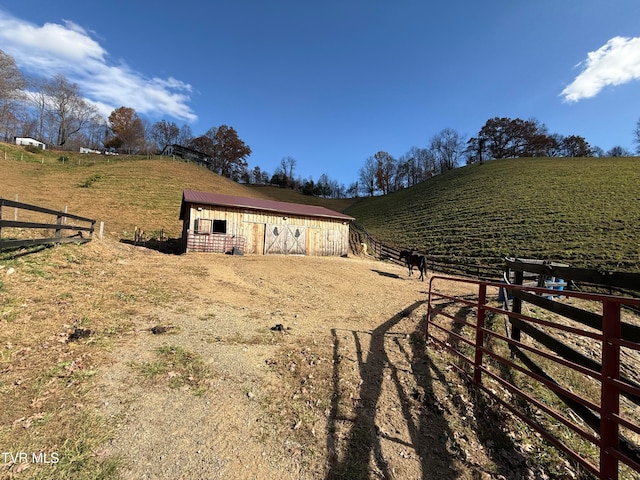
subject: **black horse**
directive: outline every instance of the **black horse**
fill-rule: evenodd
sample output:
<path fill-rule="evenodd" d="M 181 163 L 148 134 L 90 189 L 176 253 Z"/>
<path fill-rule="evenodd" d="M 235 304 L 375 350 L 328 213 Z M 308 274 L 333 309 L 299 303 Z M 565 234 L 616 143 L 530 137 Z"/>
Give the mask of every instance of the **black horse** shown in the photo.
<path fill-rule="evenodd" d="M 427 266 L 426 257 L 423 255 L 421 255 L 414 251 L 404 250 L 400 252 L 399 259 L 404 259 L 410 276 L 413 274 L 413 267 L 417 267 L 420 272 L 420 280 L 424 282 L 424 276 L 427 270 Z"/>

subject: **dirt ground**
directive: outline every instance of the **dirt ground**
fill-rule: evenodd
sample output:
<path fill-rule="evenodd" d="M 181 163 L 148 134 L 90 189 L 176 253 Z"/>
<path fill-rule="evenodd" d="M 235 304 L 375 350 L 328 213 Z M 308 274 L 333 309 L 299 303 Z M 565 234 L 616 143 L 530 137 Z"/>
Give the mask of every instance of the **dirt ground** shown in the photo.
<path fill-rule="evenodd" d="M 104 240 L 69 250 L 57 250 L 66 261 L 51 266 L 34 281 L 44 285 L 50 272 L 62 272 L 79 282 L 50 308 L 70 316 L 72 309 L 65 299 L 78 298 L 94 306 L 93 317 L 126 317 L 126 328 L 105 327 L 102 332 L 106 353 L 91 382 L 92 412 L 107 420 L 111 437 L 93 456 L 119 459 L 119 479 L 328 479 L 339 478 L 430 479 L 549 478 L 522 455 L 516 438 L 510 437 L 500 420 L 488 416 L 484 406 L 451 372 L 441 353 L 424 343 L 424 329 L 429 278 L 422 282 L 398 265 L 365 257 L 241 256 L 206 254 L 170 255 L 147 248 Z M 170 355 L 182 351 L 204 367 L 192 374 L 178 369 L 161 370 L 169 362 L 158 353 L 162 347 Z M 11 291 L 22 270 L 7 280 L 4 288 Z M 152 327 L 163 327 L 164 333 L 152 334 Z M 83 324 L 98 332 L 88 317 Z"/>
<path fill-rule="evenodd" d="M 166 283 L 179 286 L 183 296 L 169 307 L 153 308 L 135 317 L 135 328 L 113 352 L 113 363 L 99 379 L 101 413 L 111 419 L 117 433 L 106 450 L 123 458 L 122 478 L 231 478 L 235 479 L 288 478 L 491 478 L 496 469 L 486 451 L 492 444 L 456 430 L 447 417 L 447 405 L 452 396 L 445 385 L 436 385 L 445 375 L 425 351 L 423 333 L 428 283 L 409 276 L 403 267 L 366 258 L 320 258 L 289 256 L 234 256 L 197 254 L 175 257 L 145 250 L 149 275 L 163 275 Z M 154 349 L 163 345 L 177 345 L 202 357 L 212 372 L 205 395 L 193 395 L 187 388 L 170 389 L 160 383 L 150 386 L 133 373 L 131 364 L 152 359 Z M 175 327 L 164 335 L 154 335 L 147 330 L 156 325 Z M 312 377 L 314 364 L 320 377 Z M 127 265 L 124 261 L 121 268 L 126 276 Z"/>

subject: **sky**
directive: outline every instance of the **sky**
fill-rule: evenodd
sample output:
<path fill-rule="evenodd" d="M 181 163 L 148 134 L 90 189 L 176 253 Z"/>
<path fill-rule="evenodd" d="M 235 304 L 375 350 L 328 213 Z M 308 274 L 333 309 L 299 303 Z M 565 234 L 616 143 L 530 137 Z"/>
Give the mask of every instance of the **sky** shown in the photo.
<path fill-rule="evenodd" d="M 467 137 L 476 136 L 487 120 L 496 117 L 537 119 L 552 133 L 581 136 L 606 151 L 617 145 L 634 152 L 633 132 L 640 117 L 640 0 L 506 0 L 429 2 L 422 0 L 325 0 L 321 2 L 278 0 L 181 1 L 147 0 L 99 2 L 91 0 L 0 0 L 0 49 L 12 56 L 24 75 L 51 77 L 63 73 L 106 117 L 117 107 L 128 106 L 152 123 L 162 120 L 190 126 L 195 136 L 221 125 L 231 126 L 252 150 L 248 165 L 273 173 L 285 156 L 295 158 L 295 177 L 317 180 L 323 173 L 347 187 L 355 181 L 366 159 L 382 149 L 398 159 L 413 147 L 427 148 L 432 137 L 448 127 Z"/>

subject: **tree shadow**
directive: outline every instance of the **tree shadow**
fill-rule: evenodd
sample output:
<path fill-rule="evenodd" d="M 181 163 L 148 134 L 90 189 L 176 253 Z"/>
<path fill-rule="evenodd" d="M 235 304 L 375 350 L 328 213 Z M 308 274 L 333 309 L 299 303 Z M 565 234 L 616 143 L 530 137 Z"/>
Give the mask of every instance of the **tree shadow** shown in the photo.
<path fill-rule="evenodd" d="M 332 329 L 333 343 L 333 393 L 330 410 L 327 443 L 329 466 L 326 479 L 348 478 L 353 479 L 367 479 L 371 477 L 371 458 L 380 478 L 394 478 L 395 475 L 383 450 L 383 442 L 393 442 L 399 445 L 414 449 L 420 463 L 423 479 L 456 479 L 459 473 L 452 469 L 453 455 L 450 451 L 451 444 L 456 441 L 433 390 L 432 372 L 435 367 L 425 353 L 424 329 L 426 320 L 419 322 L 406 341 L 407 334 L 390 331 L 425 302 L 417 301 L 370 332 L 351 331 L 356 352 L 358 371 L 360 375 L 359 403 L 352 418 L 346 419 L 340 416 L 341 382 L 340 365 L 343 361 L 340 342 L 336 329 Z M 386 374 L 387 382 L 394 387 L 399 400 L 401 413 L 407 428 L 410 441 L 398 438 L 380 428 L 376 416 Z M 350 423 L 343 450 L 338 452 L 340 444 L 337 424 L 346 420 Z M 410 371 L 395 364 L 390 356 L 390 348 L 395 349 L 411 366 Z M 370 335 L 368 352 L 365 359 L 362 347 L 362 335 Z"/>
<path fill-rule="evenodd" d="M 14 247 L 0 250 L 0 261 L 12 260 L 18 258 L 34 254 L 53 248 L 58 245 L 54 244 L 47 244 L 43 245 L 40 245 L 24 247 Z"/>
<path fill-rule="evenodd" d="M 182 248 L 182 238 L 170 238 L 166 240 L 161 240 L 153 239 L 142 242 L 136 242 L 132 240 L 125 239 L 121 239 L 120 243 L 146 248 L 157 251 L 164 254 L 179 255 L 183 253 Z"/>

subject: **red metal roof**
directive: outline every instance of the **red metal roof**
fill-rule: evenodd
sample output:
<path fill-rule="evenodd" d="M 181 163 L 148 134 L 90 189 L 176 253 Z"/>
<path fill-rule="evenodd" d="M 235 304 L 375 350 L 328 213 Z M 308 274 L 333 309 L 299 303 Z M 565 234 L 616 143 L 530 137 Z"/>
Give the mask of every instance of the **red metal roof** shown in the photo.
<path fill-rule="evenodd" d="M 184 190 L 180 215 L 180 219 L 184 218 L 185 203 L 218 206 L 254 209 L 263 211 L 276 212 L 281 214 L 329 218 L 350 221 L 355 218 L 323 207 L 317 206 L 252 198 L 229 195 L 217 194 L 191 190 Z"/>

